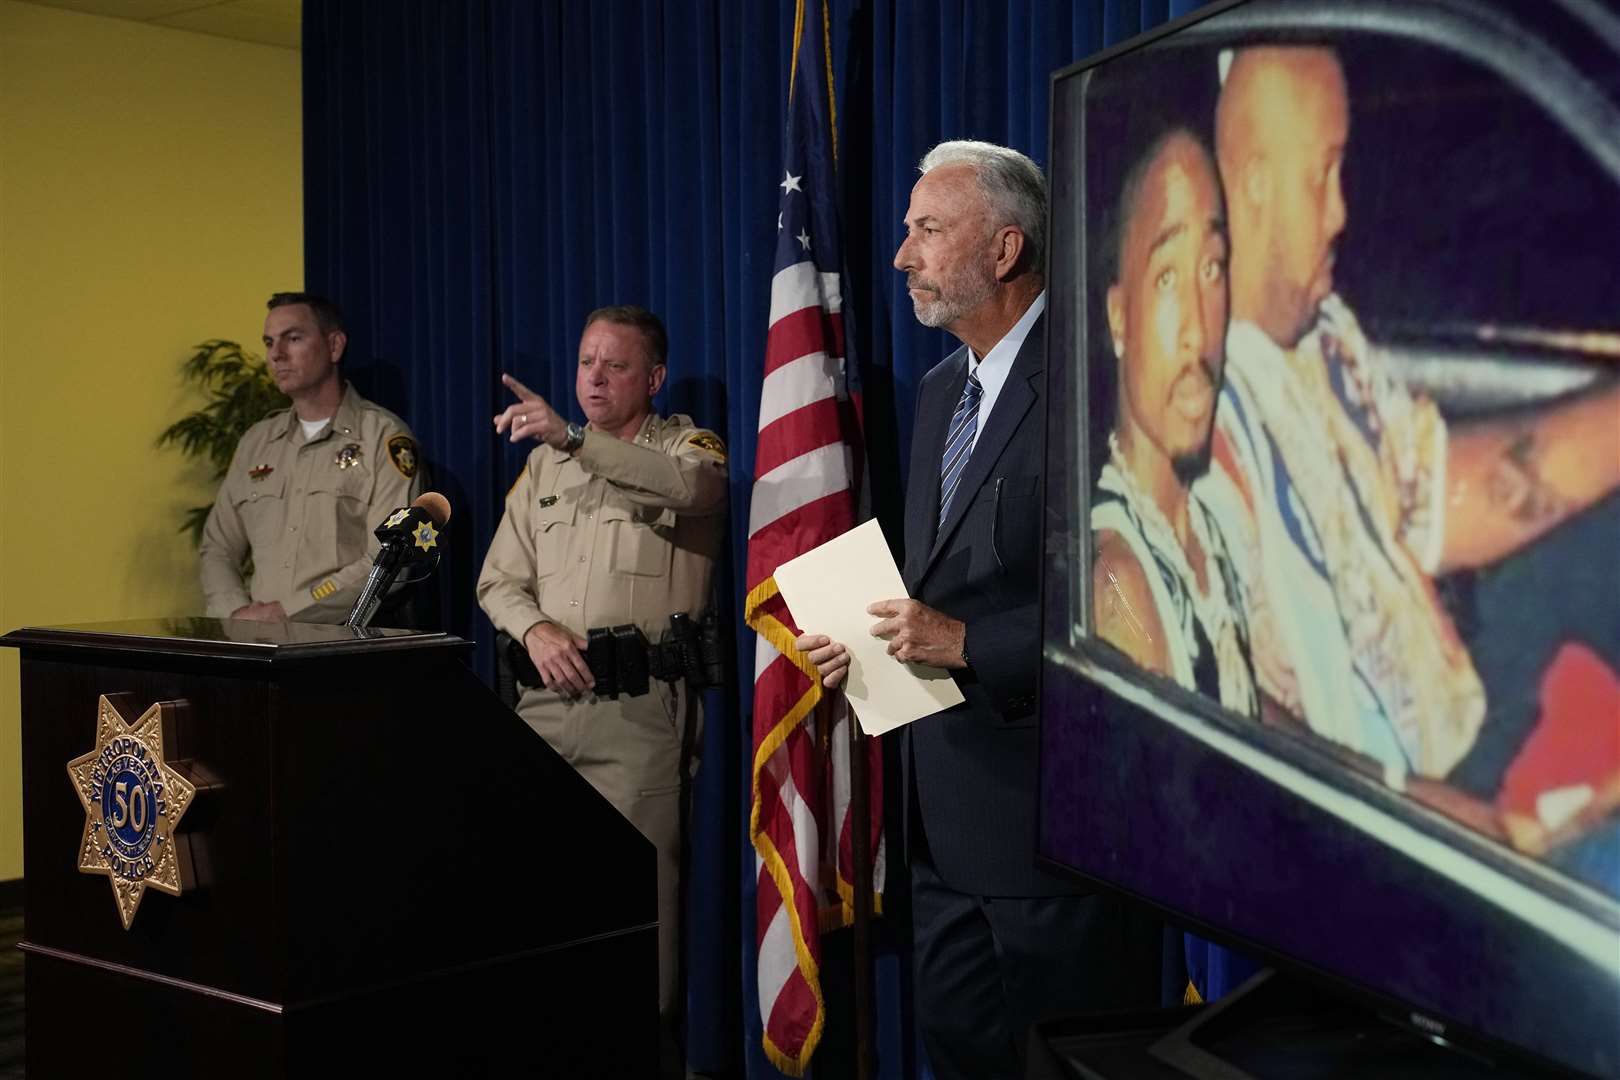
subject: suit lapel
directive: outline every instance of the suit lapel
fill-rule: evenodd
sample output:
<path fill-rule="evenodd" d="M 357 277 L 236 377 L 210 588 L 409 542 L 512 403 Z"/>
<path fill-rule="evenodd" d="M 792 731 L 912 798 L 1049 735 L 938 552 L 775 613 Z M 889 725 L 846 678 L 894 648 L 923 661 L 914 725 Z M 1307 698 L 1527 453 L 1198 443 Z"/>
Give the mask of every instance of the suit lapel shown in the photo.
<path fill-rule="evenodd" d="M 990 415 L 978 436 L 954 497 L 948 518 L 943 522 L 934 539 L 927 562 L 920 570 L 919 579 L 925 575 L 962 519 L 1002 453 L 1039 397 L 1038 381 L 1044 373 L 1045 343 L 1044 313 L 1036 319 L 1017 356 Z M 933 505 L 935 519 L 938 515 L 938 457 L 936 453 Z M 965 377 L 966 360 L 964 351 L 962 379 L 956 381 L 958 395 Z"/>

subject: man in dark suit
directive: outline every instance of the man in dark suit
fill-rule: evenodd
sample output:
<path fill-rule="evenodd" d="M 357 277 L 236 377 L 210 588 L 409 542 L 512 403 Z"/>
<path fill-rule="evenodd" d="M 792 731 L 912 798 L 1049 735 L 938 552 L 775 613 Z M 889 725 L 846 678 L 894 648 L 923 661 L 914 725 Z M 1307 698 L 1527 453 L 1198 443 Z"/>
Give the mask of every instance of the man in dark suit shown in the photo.
<path fill-rule="evenodd" d="M 1035 863 L 1037 764 L 1036 683 L 1040 660 L 1041 473 L 1044 459 L 1044 294 L 1045 181 L 1038 167 L 1022 153 L 984 143 L 947 141 L 923 158 L 894 265 L 904 273 L 919 322 L 948 329 L 964 345 L 928 373 L 919 389 L 906 504 L 904 580 L 911 597 L 879 601 L 868 608 L 895 659 L 950 669 L 966 701 L 906 727 L 902 745 L 908 806 L 905 838 L 912 885 L 918 1018 L 937 1077 L 1021 1077 L 1020 1056 L 1029 1025 L 1045 1014 L 1157 1004 L 1159 929 L 1135 909 L 1042 870 Z M 797 641 L 832 687 L 842 682 L 850 659 L 843 645 L 809 632 Z"/>

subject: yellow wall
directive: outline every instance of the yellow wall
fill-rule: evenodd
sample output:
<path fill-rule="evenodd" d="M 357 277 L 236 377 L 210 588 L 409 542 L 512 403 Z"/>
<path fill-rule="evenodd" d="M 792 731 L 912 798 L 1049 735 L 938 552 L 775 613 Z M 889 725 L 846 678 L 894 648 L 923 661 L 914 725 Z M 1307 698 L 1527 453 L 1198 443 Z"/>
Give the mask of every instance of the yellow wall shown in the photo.
<path fill-rule="evenodd" d="M 182 390 L 177 370 L 190 345 L 212 336 L 256 343 L 268 293 L 302 285 L 300 57 L 295 51 L 0 0 L 0 632 L 22 626 L 192 613 L 203 610 L 189 538 L 176 532 L 182 509 L 212 496 L 205 473 L 172 450 L 153 448 L 158 431 L 200 402 Z M 0 648 L 0 881 L 22 874 L 17 652 Z"/>

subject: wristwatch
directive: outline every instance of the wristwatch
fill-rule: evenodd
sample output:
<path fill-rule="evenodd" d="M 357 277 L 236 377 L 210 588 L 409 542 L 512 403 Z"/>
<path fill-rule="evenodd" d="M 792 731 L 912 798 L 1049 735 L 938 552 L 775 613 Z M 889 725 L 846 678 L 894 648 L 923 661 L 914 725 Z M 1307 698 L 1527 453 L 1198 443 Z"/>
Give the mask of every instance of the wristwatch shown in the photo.
<path fill-rule="evenodd" d="M 576 422 L 571 421 L 566 424 L 565 431 L 565 440 L 561 447 L 563 451 L 571 454 L 581 447 L 585 438 L 585 429 Z"/>

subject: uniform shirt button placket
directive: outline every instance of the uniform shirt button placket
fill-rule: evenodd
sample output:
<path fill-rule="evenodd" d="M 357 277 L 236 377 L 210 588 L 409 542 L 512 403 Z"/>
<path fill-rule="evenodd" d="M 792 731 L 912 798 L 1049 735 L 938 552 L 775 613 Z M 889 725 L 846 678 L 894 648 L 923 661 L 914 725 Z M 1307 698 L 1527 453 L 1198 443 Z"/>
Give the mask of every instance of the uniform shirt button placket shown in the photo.
<path fill-rule="evenodd" d="M 294 481 L 288 497 L 288 517 L 290 522 L 288 531 L 292 538 L 288 546 L 287 559 L 283 566 L 288 572 L 288 588 L 291 588 L 292 573 L 298 548 L 297 535 L 305 521 L 307 510 L 307 500 L 303 498 L 310 462 L 310 444 L 306 443 L 299 448 L 297 466 L 294 470 Z"/>
<path fill-rule="evenodd" d="M 599 554 L 599 514 L 605 482 L 600 477 L 592 477 L 589 486 L 590 495 L 587 504 L 590 508 L 586 515 L 587 529 L 587 544 L 580 557 L 580 564 L 589 566 L 589 556 Z M 589 569 L 576 576 L 576 596 L 570 600 L 570 606 L 581 607 L 589 592 Z"/>

